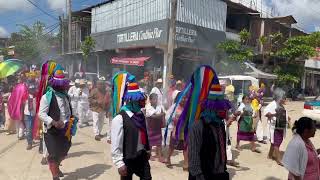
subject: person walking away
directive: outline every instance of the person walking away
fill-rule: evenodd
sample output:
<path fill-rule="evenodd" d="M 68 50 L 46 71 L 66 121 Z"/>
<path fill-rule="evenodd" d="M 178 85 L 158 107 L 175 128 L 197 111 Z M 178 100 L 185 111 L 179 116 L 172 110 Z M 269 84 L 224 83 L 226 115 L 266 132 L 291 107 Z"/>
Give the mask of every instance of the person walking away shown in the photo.
<path fill-rule="evenodd" d="M 92 112 L 93 118 L 93 131 L 95 136 L 95 140 L 98 141 L 100 141 L 103 136 L 101 134 L 105 118 L 106 114 L 106 92 L 105 81 L 101 80 L 100 80 L 98 81 L 97 82 L 97 88 L 93 89 L 90 94 L 89 99 L 90 108 Z"/>
<path fill-rule="evenodd" d="M 45 143 L 48 153 L 48 160 L 49 168 L 52 174 L 53 180 L 58 180 L 64 176 L 60 169 L 61 163 L 67 155 L 71 146 L 71 142 L 72 138 L 75 134 L 77 126 L 77 119 L 73 116 L 72 111 L 71 103 L 67 93 L 69 86 L 69 80 L 65 78 L 63 73 L 63 69 L 60 65 L 56 65 L 53 71 L 53 77 L 50 78 L 48 82 L 48 86 L 45 93 L 42 97 L 40 101 L 39 114 L 40 119 L 44 122 L 45 126 L 44 131 L 44 139 Z M 44 69 L 47 66 L 43 66 Z"/>
<path fill-rule="evenodd" d="M 141 109 L 145 107 L 145 102 L 146 100 L 144 94 L 141 92 L 137 83 L 129 83 L 127 86 L 123 99 L 126 103 L 126 105 L 122 107 L 120 112 L 112 121 L 112 131 L 111 135 L 112 151 L 112 158 L 113 162 L 117 168 L 122 180 L 132 180 L 133 174 L 137 175 L 142 180 L 152 180 L 149 163 L 150 153 L 150 149 L 146 125 L 145 118 L 141 110 Z"/>
<path fill-rule="evenodd" d="M 76 79 L 74 84 L 73 82 L 70 83 L 71 87 L 69 89 L 68 94 L 71 99 L 71 104 L 73 112 L 75 116 L 78 116 L 78 110 L 79 94 L 79 86 L 80 80 L 78 79 Z"/>
<path fill-rule="evenodd" d="M 203 85 L 200 90 L 207 93 L 198 95 L 205 95 L 200 97 L 200 105 L 199 109 L 200 113 L 198 117 L 196 115 L 192 124 L 189 118 L 190 131 L 188 136 L 189 144 L 188 146 L 189 150 L 189 180 L 229 180 L 229 173 L 227 172 L 226 137 L 224 119 L 228 119 L 227 113 L 231 108 L 231 104 L 228 100 L 224 99 L 224 94 L 215 73 L 212 68 L 204 65 L 204 74 L 199 74 L 204 77 L 203 83 L 210 83 L 207 85 Z M 202 80 L 196 79 L 198 74 L 203 72 L 200 68 L 193 76 L 193 82 L 198 82 Z M 197 91 L 191 94 L 196 95 Z"/>
<path fill-rule="evenodd" d="M 158 105 L 163 105 L 163 99 L 164 101 L 163 96 L 163 90 L 162 92 L 163 83 L 162 79 L 158 79 L 155 84 L 155 87 L 153 87 L 150 93 L 151 94 L 155 93 L 156 95 L 157 93 L 158 99 Z"/>
<path fill-rule="evenodd" d="M 237 140 L 237 142 L 236 149 L 240 151 L 241 151 L 240 145 L 240 141 L 249 141 L 251 144 L 251 150 L 252 152 L 261 153 L 260 150 L 256 149 L 255 139 L 254 135 L 253 122 L 253 118 L 257 117 L 256 116 L 256 114 L 253 109 L 250 98 L 246 95 L 244 95 L 242 99 L 242 102 L 239 107 L 236 113 L 234 113 L 240 116 L 238 123 Z"/>
<path fill-rule="evenodd" d="M 24 135 L 24 131 L 25 127 L 24 122 L 24 106 L 28 99 L 29 94 L 28 91 L 27 85 L 20 79 L 20 83 L 16 85 L 13 89 L 8 101 L 8 110 L 12 123 L 15 124 L 18 135 L 18 139 L 21 140 L 23 139 Z"/>
<path fill-rule="evenodd" d="M 112 117 L 112 113 L 113 109 L 112 111 L 111 101 L 112 97 L 111 98 L 112 94 L 112 90 L 111 86 L 112 86 L 110 81 L 107 81 L 106 84 L 106 94 L 105 98 L 106 102 L 106 117 L 108 120 L 108 125 L 107 142 L 109 144 L 111 144 L 111 131 Z"/>
<path fill-rule="evenodd" d="M 274 101 L 271 102 L 264 110 L 264 116 L 268 118 L 269 135 L 271 144 L 268 156 L 269 159 L 274 159 L 273 155 L 275 154 L 276 155 L 275 159 L 278 164 L 282 166 L 280 154 L 280 150 L 279 149 L 282 143 L 286 133 L 287 124 L 290 119 L 286 110 L 284 106 L 286 102 L 285 91 L 277 87 L 274 91 Z"/>
<path fill-rule="evenodd" d="M 25 103 L 24 110 L 24 121 L 26 132 L 27 146 L 26 150 L 31 150 L 32 148 L 33 139 L 32 134 L 33 124 L 36 112 L 36 98 L 35 100 L 36 93 L 36 89 L 35 85 L 30 85 L 29 88 L 29 96 L 27 102 Z"/>
<path fill-rule="evenodd" d="M 89 126 L 88 119 L 89 119 L 88 114 L 89 116 L 89 99 L 88 101 L 89 95 L 89 90 L 87 86 L 86 88 L 86 83 L 84 79 L 81 79 L 79 85 L 79 90 L 78 107 L 79 123 L 79 127 L 82 128 L 86 126 Z"/>
<path fill-rule="evenodd" d="M 292 129 L 294 133 L 293 137 L 289 143 L 283 157 L 282 161 L 285 168 L 289 171 L 288 180 L 320 180 L 320 164 L 319 155 L 313 144 L 309 139 L 315 136 L 316 128 L 315 123 L 311 118 L 303 117 L 294 123 L 294 127 Z"/>
<path fill-rule="evenodd" d="M 156 156 L 152 156 L 150 159 L 155 160 L 157 157 L 159 162 L 164 163 L 165 161 L 163 157 L 162 150 L 162 132 L 161 128 L 164 127 L 164 121 L 165 111 L 163 106 L 161 106 L 157 105 L 158 98 L 156 94 L 151 94 L 149 97 L 149 102 L 146 107 L 146 117 L 148 133 L 149 140 L 150 146 L 151 148 L 155 146 L 156 148 Z"/>
<path fill-rule="evenodd" d="M 183 170 L 186 171 L 188 170 L 188 155 L 187 142 L 180 138 L 178 138 L 176 137 L 176 133 L 177 129 L 178 121 L 180 117 L 186 102 L 186 98 L 184 96 L 177 106 L 176 110 L 173 112 L 173 110 L 168 110 L 166 116 L 170 116 L 171 113 L 173 113 L 172 117 L 173 118 L 172 125 L 172 129 L 170 137 L 169 146 L 168 156 L 166 162 L 166 164 L 168 168 L 172 168 L 171 157 L 173 154 L 174 150 L 183 151 L 183 155 L 184 159 L 183 164 Z M 175 99 L 175 104 L 179 103 L 178 102 L 178 100 L 182 94 L 180 91 L 176 96 Z M 165 118 L 169 120 L 170 117 Z M 171 126 L 171 123 L 168 125 Z"/>

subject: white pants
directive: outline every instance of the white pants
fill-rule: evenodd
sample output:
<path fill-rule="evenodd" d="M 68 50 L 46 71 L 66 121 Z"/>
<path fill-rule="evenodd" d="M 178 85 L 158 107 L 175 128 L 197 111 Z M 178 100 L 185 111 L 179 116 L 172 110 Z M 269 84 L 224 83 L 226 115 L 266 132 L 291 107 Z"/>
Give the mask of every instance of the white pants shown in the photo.
<path fill-rule="evenodd" d="M 263 141 L 264 139 L 263 140 L 264 134 L 264 129 L 262 120 L 258 120 L 257 125 L 256 132 L 257 140 L 259 141 Z"/>
<path fill-rule="evenodd" d="M 78 102 L 71 102 L 72 109 L 72 113 L 73 115 L 78 117 Z"/>
<path fill-rule="evenodd" d="M 228 142 L 230 138 L 230 142 L 231 140 L 231 139 L 229 131 L 229 127 L 226 126 L 226 125 L 225 123 L 226 136 L 226 151 L 227 159 L 228 161 L 232 161 L 233 159 L 232 153 L 232 149 L 231 142 L 229 145 L 229 142 Z"/>
<path fill-rule="evenodd" d="M 80 125 L 85 123 L 88 122 L 89 118 L 88 119 L 89 113 L 89 104 L 79 104 L 78 107 L 78 113 L 79 123 Z"/>
<path fill-rule="evenodd" d="M 105 112 L 100 112 L 102 113 L 94 112 L 94 111 L 92 112 L 93 118 L 93 129 L 95 137 L 97 135 L 101 135 L 101 133 L 103 126 L 105 118 Z"/>
<path fill-rule="evenodd" d="M 112 117 L 108 117 L 108 129 L 107 140 L 111 140 L 111 129 L 112 121 Z"/>
<path fill-rule="evenodd" d="M 45 138 L 42 138 L 43 144 L 43 158 L 47 158 L 48 157 L 48 153 L 44 139 Z"/>
<path fill-rule="evenodd" d="M 18 138 L 20 138 L 24 136 L 24 132 L 25 128 L 23 121 L 21 120 L 22 121 L 17 121 L 15 122 L 16 124 L 15 123 L 16 127 L 16 131 L 18 135 Z"/>

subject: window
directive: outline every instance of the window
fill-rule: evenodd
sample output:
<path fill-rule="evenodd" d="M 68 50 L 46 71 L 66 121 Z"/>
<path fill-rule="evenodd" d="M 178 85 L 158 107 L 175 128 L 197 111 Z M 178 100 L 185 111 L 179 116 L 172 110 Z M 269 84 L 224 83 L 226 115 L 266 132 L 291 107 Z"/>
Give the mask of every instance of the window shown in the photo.
<path fill-rule="evenodd" d="M 233 80 L 232 83 L 235 89 L 235 95 L 238 95 L 242 93 L 243 91 L 243 81 L 241 80 Z"/>

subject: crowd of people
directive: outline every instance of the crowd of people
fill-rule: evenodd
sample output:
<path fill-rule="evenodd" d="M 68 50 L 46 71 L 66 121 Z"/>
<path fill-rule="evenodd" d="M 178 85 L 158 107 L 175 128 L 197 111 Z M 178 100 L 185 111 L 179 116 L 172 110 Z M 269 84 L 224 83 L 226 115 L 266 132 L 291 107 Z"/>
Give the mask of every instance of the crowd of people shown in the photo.
<path fill-rule="evenodd" d="M 168 168 L 172 168 L 171 157 L 175 151 L 183 151 L 183 171 L 189 171 L 189 180 L 210 180 L 215 179 L 228 180 L 229 176 L 226 165 L 239 167 L 239 162 L 233 160 L 230 127 L 233 123 L 237 123 L 236 143 L 235 148 L 241 153 L 241 141 L 249 142 L 252 153 L 262 153 L 255 143 L 267 144 L 270 140 L 270 149 L 267 158 L 274 160 L 278 165 L 283 166 L 289 171 L 288 179 L 320 180 L 320 170 L 319 151 L 315 148 L 309 139 L 315 135 L 315 123 L 310 119 L 304 117 L 293 123 L 285 107 L 286 99 L 285 93 L 280 87 L 273 90 L 274 100 L 265 107 L 263 99 L 265 88 L 264 83 L 257 87 L 251 86 L 242 99 L 242 103 L 238 104 L 234 95 L 235 89 L 229 80 L 225 86 L 220 84 L 218 76 L 211 66 L 201 66 L 192 74 L 189 84 L 170 76 L 169 88 L 163 89 L 163 79 L 158 79 L 153 84 L 147 74 L 142 80 L 136 81 L 135 75 L 123 71 L 119 72 L 109 81 L 103 78 L 93 82 L 82 79 L 68 80 L 63 73 L 63 67 L 52 60 L 42 65 L 41 76 L 32 70 L 27 73 L 21 73 L 17 81 L 2 82 L 0 90 L 0 125 L 8 135 L 16 133 L 19 140 L 26 139 L 27 143 L 27 150 L 31 150 L 36 139 L 40 141 L 39 152 L 43 154 L 42 164 L 48 164 L 54 180 L 58 179 L 64 176 L 60 168 L 62 161 L 66 158 L 71 145 L 72 138 L 79 129 L 92 125 L 93 136 L 96 141 L 100 141 L 106 135 L 107 143 L 111 144 L 111 156 L 122 180 L 130 180 L 134 174 L 145 180 L 152 179 L 149 160 L 165 164 Z M 295 135 L 289 144 L 282 159 L 279 149 L 291 124 Z M 101 133 L 106 120 L 109 131 L 105 134 Z M 263 119 L 267 119 L 267 128 L 264 127 Z M 267 133 L 267 140 L 263 137 Z"/>

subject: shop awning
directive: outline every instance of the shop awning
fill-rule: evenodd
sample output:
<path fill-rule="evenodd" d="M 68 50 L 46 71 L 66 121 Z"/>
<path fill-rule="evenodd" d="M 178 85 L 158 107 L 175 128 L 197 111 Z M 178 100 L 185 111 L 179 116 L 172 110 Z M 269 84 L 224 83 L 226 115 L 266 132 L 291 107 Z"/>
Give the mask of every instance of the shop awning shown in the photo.
<path fill-rule="evenodd" d="M 305 61 L 305 66 L 306 68 L 317 69 L 319 70 L 320 68 L 320 60 L 316 59 L 309 59 Z"/>
<path fill-rule="evenodd" d="M 111 64 L 119 64 L 123 65 L 138 66 L 144 66 L 144 62 L 150 59 L 150 57 L 113 57 L 111 60 Z"/>

